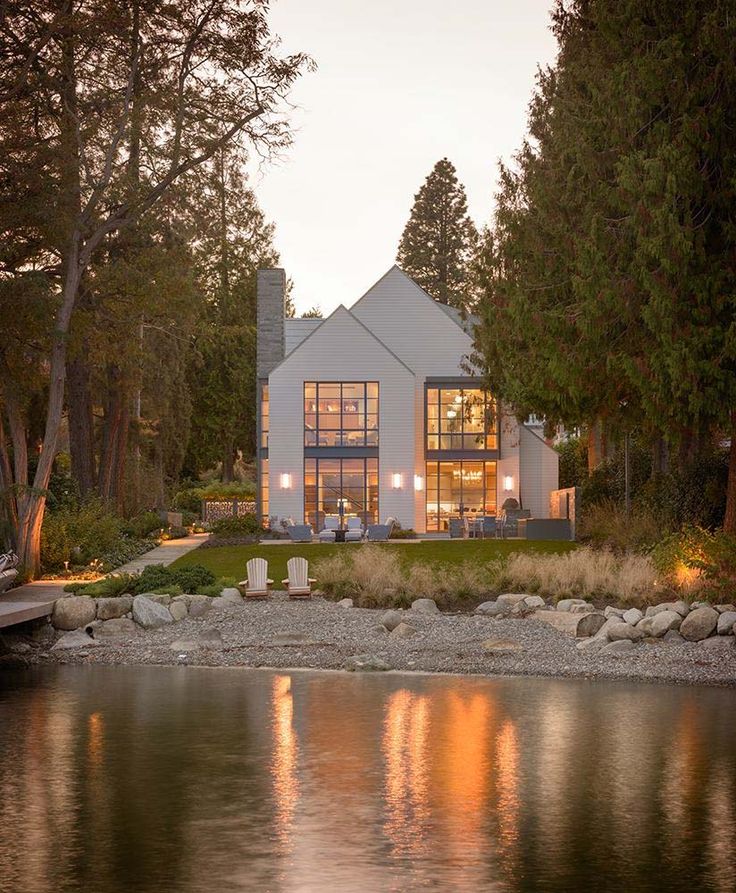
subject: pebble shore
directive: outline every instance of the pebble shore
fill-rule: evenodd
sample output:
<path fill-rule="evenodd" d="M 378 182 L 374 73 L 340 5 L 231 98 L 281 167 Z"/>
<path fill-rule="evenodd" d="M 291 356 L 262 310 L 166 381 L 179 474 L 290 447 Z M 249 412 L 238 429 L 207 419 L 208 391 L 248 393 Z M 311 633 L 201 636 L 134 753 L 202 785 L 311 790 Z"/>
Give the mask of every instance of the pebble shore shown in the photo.
<path fill-rule="evenodd" d="M 736 640 L 732 635 L 717 643 L 652 640 L 620 653 L 604 653 L 578 649 L 578 640 L 533 617 L 494 617 L 475 614 L 446 614 L 435 611 L 403 610 L 384 626 L 385 610 L 356 608 L 317 597 L 303 601 L 290 601 L 284 593 L 276 592 L 267 601 L 229 602 L 221 599 L 200 617 L 190 617 L 152 629 L 139 628 L 112 637 L 84 639 L 82 646 L 51 649 L 62 635 L 49 626 L 35 636 L 8 641 L 12 649 L 32 665 L 74 664 L 134 665 L 138 664 L 415 671 L 496 676 L 512 675 L 601 679 L 622 679 L 736 687 Z"/>

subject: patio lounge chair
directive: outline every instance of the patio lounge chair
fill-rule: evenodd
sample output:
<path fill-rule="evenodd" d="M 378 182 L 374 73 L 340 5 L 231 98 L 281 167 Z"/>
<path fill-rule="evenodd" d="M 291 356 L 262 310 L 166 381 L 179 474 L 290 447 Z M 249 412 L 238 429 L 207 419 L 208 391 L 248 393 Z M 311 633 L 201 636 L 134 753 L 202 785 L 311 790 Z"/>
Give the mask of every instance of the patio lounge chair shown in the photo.
<path fill-rule="evenodd" d="M 339 527 L 339 518 L 335 515 L 327 515 L 325 518 L 325 528 L 319 532 L 319 538 L 320 542 L 335 542 L 336 532 Z"/>
<path fill-rule="evenodd" d="M 394 518 L 388 518 L 384 524 L 378 524 L 368 525 L 366 535 L 366 539 L 371 542 L 382 541 L 387 541 L 390 537 L 394 524 Z"/>
<path fill-rule="evenodd" d="M 253 558 L 248 561 L 246 566 L 247 572 L 247 579 L 238 583 L 238 588 L 242 595 L 247 598 L 267 598 L 269 594 L 268 586 L 273 583 L 273 580 L 267 578 L 268 566 L 267 561 L 262 558 Z"/>
<path fill-rule="evenodd" d="M 308 563 L 306 559 L 302 557 L 293 557 L 288 560 L 287 565 L 288 578 L 281 581 L 287 588 L 289 597 L 294 598 L 311 598 L 311 585 L 316 580 L 308 577 Z"/>
<path fill-rule="evenodd" d="M 449 528 L 450 538 L 464 538 L 467 534 L 465 524 L 465 518 L 449 518 Z"/>
<path fill-rule="evenodd" d="M 312 541 L 313 532 L 311 526 L 307 524 L 301 525 L 289 525 L 286 530 L 292 542 L 303 543 Z"/>
<path fill-rule="evenodd" d="M 363 527 L 359 517 L 350 517 L 347 522 L 347 529 L 345 533 L 345 542 L 360 542 L 363 537 Z"/>

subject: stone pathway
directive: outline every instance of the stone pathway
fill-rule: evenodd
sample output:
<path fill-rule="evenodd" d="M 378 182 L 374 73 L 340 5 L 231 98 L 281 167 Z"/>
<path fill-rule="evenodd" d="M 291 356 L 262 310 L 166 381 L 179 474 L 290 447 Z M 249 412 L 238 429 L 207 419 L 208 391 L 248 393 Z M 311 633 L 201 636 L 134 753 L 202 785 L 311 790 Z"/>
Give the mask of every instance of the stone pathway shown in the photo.
<path fill-rule="evenodd" d="M 6 627 L 51 615 L 55 601 L 63 596 L 64 588 L 71 580 L 63 580 L 37 581 L 17 587 L 0 595 L 0 628 Z M 130 562 L 116 569 L 114 573 L 140 573 L 146 566 L 159 564 L 168 565 L 199 546 L 208 538 L 210 534 L 193 534 L 183 538 L 165 541 L 159 546 Z"/>

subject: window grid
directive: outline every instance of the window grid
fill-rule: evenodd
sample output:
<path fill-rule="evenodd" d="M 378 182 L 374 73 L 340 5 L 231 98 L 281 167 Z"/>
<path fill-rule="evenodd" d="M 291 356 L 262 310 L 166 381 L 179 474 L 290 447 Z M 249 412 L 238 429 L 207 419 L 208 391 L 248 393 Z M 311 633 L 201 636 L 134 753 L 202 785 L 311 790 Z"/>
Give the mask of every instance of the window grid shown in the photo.
<path fill-rule="evenodd" d="M 379 431 L 379 417 L 378 382 L 312 382 L 304 382 L 304 445 L 308 447 L 378 447 Z"/>
<path fill-rule="evenodd" d="M 497 463 L 492 461 L 457 460 L 453 461 L 432 460 L 426 463 L 426 531 L 439 531 L 448 529 L 450 518 L 467 516 L 495 515 L 497 507 Z"/>
<path fill-rule="evenodd" d="M 479 388 L 445 387 L 447 388 L 428 388 L 426 392 L 426 450 L 496 450 L 497 443 L 495 402 L 489 392 Z"/>

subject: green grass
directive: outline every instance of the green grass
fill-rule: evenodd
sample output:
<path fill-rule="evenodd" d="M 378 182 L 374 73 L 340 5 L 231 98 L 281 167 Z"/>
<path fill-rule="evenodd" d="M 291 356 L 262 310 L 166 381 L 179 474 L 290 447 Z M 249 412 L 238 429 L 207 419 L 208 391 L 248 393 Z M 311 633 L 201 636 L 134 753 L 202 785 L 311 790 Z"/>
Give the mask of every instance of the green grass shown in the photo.
<path fill-rule="evenodd" d="M 239 580 L 244 578 L 246 573 L 246 562 L 252 557 L 262 557 L 268 560 L 270 577 L 277 582 L 287 577 L 286 564 L 289 558 L 296 556 L 306 557 L 311 564 L 321 558 L 330 556 L 341 550 L 360 548 L 353 544 L 291 544 L 287 545 L 267 545 L 227 546 L 194 550 L 176 561 L 173 568 L 196 564 L 209 568 L 218 577 L 234 577 Z M 457 540 L 438 540 L 415 543 L 391 543 L 378 546 L 398 553 L 406 569 L 414 563 L 451 565 L 466 562 L 484 564 L 516 552 L 563 553 L 575 548 L 575 543 L 549 541 Z"/>

